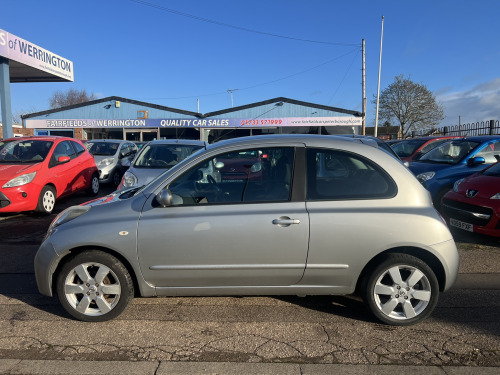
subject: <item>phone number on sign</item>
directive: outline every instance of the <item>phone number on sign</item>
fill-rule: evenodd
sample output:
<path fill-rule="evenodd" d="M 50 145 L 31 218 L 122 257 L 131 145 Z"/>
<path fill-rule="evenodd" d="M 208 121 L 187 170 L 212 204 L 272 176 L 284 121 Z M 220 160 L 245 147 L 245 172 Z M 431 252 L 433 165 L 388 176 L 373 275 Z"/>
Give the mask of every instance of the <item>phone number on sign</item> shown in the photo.
<path fill-rule="evenodd" d="M 255 125 L 253 126 L 260 125 L 280 125 L 284 122 L 283 121 L 282 119 L 267 119 L 257 120 L 253 119 L 255 120 L 242 120 L 241 123 L 242 126 L 247 125 Z"/>

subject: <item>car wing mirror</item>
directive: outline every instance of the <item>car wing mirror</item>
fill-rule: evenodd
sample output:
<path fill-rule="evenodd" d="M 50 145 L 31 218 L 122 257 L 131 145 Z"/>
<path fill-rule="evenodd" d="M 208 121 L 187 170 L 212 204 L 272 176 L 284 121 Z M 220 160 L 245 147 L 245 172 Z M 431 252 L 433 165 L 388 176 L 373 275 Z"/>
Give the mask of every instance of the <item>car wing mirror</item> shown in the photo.
<path fill-rule="evenodd" d="M 173 195 L 168 188 L 166 188 L 162 190 L 156 195 L 156 200 L 160 206 L 164 207 L 168 207 L 172 205 L 173 203 Z"/>
<path fill-rule="evenodd" d="M 476 166 L 481 164 L 485 164 L 485 162 L 486 162 L 484 157 L 474 157 L 467 160 L 467 166 L 471 167 Z"/>
<path fill-rule="evenodd" d="M 60 164 L 65 163 L 70 161 L 70 157 L 68 156 L 59 156 L 57 160 L 58 163 Z"/>

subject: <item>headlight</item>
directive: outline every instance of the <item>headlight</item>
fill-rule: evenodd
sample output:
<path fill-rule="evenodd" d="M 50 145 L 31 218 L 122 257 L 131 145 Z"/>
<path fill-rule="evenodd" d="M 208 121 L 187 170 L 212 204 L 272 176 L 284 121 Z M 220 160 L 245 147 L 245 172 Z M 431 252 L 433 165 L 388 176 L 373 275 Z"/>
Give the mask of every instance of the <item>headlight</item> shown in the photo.
<path fill-rule="evenodd" d="M 250 172 L 254 172 L 253 173 L 261 171 L 262 167 L 261 163 L 259 162 L 260 163 L 256 163 L 251 166 L 250 171 Z"/>
<path fill-rule="evenodd" d="M 458 188 L 460 184 L 464 181 L 465 178 L 463 178 L 458 180 L 454 183 L 453 190 L 454 192 L 458 192 Z"/>
<path fill-rule="evenodd" d="M 420 174 L 416 176 L 418 180 L 422 183 L 431 179 L 435 176 L 435 172 L 434 171 L 430 171 L 428 172 L 420 173 Z"/>
<path fill-rule="evenodd" d="M 490 199 L 500 199 L 500 192 L 496 194 L 491 197 Z"/>
<path fill-rule="evenodd" d="M 26 174 L 16 177 L 5 184 L 4 183 L 3 188 L 15 187 L 25 185 L 32 182 L 36 174 L 36 172 L 31 172 L 33 173 Z"/>
<path fill-rule="evenodd" d="M 121 182 L 121 185 L 125 188 L 131 187 L 136 185 L 138 181 L 137 177 L 132 173 L 128 171 L 124 173 L 124 175 Z"/>
<path fill-rule="evenodd" d="M 57 215 L 50 225 L 47 232 L 45 238 L 49 237 L 54 232 L 55 228 L 80 216 L 84 214 L 90 210 L 91 206 L 72 206 L 63 211 Z"/>
<path fill-rule="evenodd" d="M 99 168 L 103 168 L 110 165 L 114 162 L 114 159 L 112 158 L 107 158 L 100 161 L 97 166 Z"/>

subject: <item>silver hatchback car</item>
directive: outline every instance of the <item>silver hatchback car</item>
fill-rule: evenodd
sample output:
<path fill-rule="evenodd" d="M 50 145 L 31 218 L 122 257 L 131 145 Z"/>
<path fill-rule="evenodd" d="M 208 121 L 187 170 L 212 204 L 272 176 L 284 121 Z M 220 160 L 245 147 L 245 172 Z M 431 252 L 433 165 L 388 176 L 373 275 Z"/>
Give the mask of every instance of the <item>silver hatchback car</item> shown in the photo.
<path fill-rule="evenodd" d="M 40 293 L 49 296 L 57 294 L 62 305 L 71 316 L 83 321 L 106 321 L 119 315 L 135 296 L 288 295 L 332 295 L 360 293 L 374 315 L 382 322 L 395 325 L 409 325 L 420 321 L 430 315 L 437 303 L 440 291 L 449 289 L 457 277 L 459 262 L 456 246 L 446 225 L 434 208 L 429 194 L 402 163 L 385 152 L 354 139 L 332 136 L 276 135 L 232 139 L 212 145 L 186 159 L 144 186 L 123 190 L 79 206 L 70 207 L 56 217 L 35 257 L 35 272 Z"/>

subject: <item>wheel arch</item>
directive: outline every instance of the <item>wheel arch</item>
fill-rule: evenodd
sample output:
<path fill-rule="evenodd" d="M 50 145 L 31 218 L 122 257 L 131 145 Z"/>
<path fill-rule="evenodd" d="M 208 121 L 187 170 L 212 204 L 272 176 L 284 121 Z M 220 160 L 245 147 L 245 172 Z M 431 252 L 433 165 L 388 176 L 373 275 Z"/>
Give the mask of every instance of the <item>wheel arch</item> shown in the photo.
<path fill-rule="evenodd" d="M 367 263 L 361 272 L 356 285 L 356 291 L 358 295 L 361 292 L 364 282 L 373 270 L 391 254 L 407 254 L 415 257 L 426 263 L 433 271 L 438 281 L 440 291 L 443 291 L 446 284 L 446 274 L 443 266 L 437 257 L 429 251 L 416 247 L 411 247 L 407 246 L 405 247 L 398 247 L 390 249 L 378 254 Z"/>
<path fill-rule="evenodd" d="M 132 279 L 134 287 L 135 294 L 134 298 L 143 295 L 151 296 L 155 293 L 144 293 L 144 288 L 142 288 L 138 280 L 138 276 L 136 272 L 129 261 L 125 257 L 119 253 L 111 249 L 105 247 L 99 246 L 82 246 L 71 249 L 67 252 L 59 262 L 56 268 L 51 277 L 51 290 L 53 294 L 57 294 L 56 291 L 57 286 L 56 283 L 57 277 L 61 269 L 66 263 L 72 259 L 77 255 L 86 251 L 97 250 L 107 253 L 113 256 L 119 260 L 125 267 L 129 273 Z"/>

